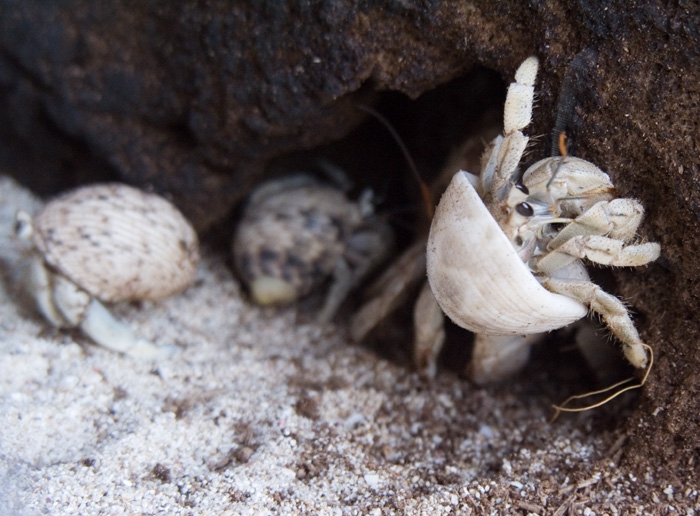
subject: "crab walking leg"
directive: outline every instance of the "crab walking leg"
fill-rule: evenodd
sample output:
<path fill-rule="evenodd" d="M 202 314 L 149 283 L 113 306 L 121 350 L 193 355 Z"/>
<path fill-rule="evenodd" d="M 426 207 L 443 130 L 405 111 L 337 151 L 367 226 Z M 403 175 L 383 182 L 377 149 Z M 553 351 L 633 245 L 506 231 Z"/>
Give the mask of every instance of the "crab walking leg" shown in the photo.
<path fill-rule="evenodd" d="M 600 287 L 592 282 L 588 282 L 555 278 L 549 277 L 542 282 L 543 286 L 552 292 L 562 294 L 578 300 L 582 303 L 589 306 L 591 310 L 599 314 L 609 329 L 622 343 L 625 356 L 632 365 L 638 368 L 646 367 L 648 358 L 645 347 L 622 301 L 616 297 L 606 292 Z"/>
<path fill-rule="evenodd" d="M 641 266 L 657 259 L 660 254 L 660 247 L 658 243 L 626 244 L 622 241 L 607 237 L 594 235 L 573 237 L 558 248 L 558 251 L 580 258 L 585 258 L 598 264 L 616 266 Z"/>
<path fill-rule="evenodd" d="M 515 82 L 510 84 L 504 108 L 504 131 L 506 135 L 526 127 L 531 123 L 533 100 L 534 102 L 534 85 L 538 70 L 539 63 L 537 57 L 531 56 L 522 62 L 515 74 Z"/>
<path fill-rule="evenodd" d="M 44 264 L 43 260 L 38 256 L 33 255 L 29 260 L 26 271 L 26 290 L 33 299 L 38 309 L 47 320 L 56 327 L 59 328 L 67 326 L 66 321 L 56 307 L 52 299 L 51 277 Z"/>
<path fill-rule="evenodd" d="M 333 274 L 333 281 L 326 296 L 326 300 L 322 309 L 317 317 L 317 322 L 322 325 L 329 323 L 334 317 L 338 310 L 349 294 L 388 254 L 393 244 L 393 236 L 389 227 L 385 225 L 379 225 L 358 230 L 348 240 L 345 253 L 336 262 Z"/>
<path fill-rule="evenodd" d="M 426 269 L 426 238 L 421 238 L 403 253 L 394 264 L 390 267 L 376 280 L 368 287 L 369 299 L 354 315 L 350 326 L 350 332 L 355 342 L 361 342 L 372 331 L 376 328 L 407 299 L 412 288 L 425 279 Z"/>
<path fill-rule="evenodd" d="M 554 249 L 575 236 L 596 235 L 606 236 L 626 242 L 632 241 L 643 218 L 644 212 L 643 205 L 634 199 L 614 199 L 610 201 L 601 201 L 597 203 L 566 225 L 548 245 L 549 249 Z"/>
<path fill-rule="evenodd" d="M 414 364 L 419 371 L 430 379 L 436 375 L 438 356 L 443 346 L 445 338 L 444 321 L 444 314 L 433 294 L 428 282 L 425 282 L 414 307 L 413 317 L 414 321 Z"/>
<path fill-rule="evenodd" d="M 552 273 L 578 259 L 587 259 L 597 264 L 613 266 L 642 266 L 656 260 L 660 254 L 660 247 L 658 243 L 626 244 L 622 241 L 607 237 L 595 235 L 573 237 L 561 246 L 537 259 L 537 269 L 542 272 Z"/>
<path fill-rule="evenodd" d="M 341 257 L 336 262 L 333 275 L 333 281 L 328 291 L 324 305 L 316 318 L 317 322 L 321 325 L 328 324 L 334 317 L 337 311 L 344 300 L 352 289 L 356 282 L 353 272 L 345 259 Z"/>
<path fill-rule="evenodd" d="M 145 360 L 168 358 L 177 350 L 177 346 L 171 345 L 159 347 L 150 342 L 136 337 L 129 327 L 116 320 L 106 308 L 97 299 L 92 299 L 86 309 L 82 320 L 79 325 L 82 330 L 96 342 L 106 348 Z"/>
<path fill-rule="evenodd" d="M 531 346 L 542 337 L 542 333 L 521 336 L 517 335 L 500 336 L 476 334 L 471 362 L 468 366 L 467 374 L 474 382 L 480 385 L 503 380 L 523 368 L 528 359 Z"/>
<path fill-rule="evenodd" d="M 496 191 L 508 184 L 515 172 L 530 139 L 520 131 L 528 126 L 531 120 L 534 94 L 534 85 L 538 68 L 538 59 L 532 55 L 522 63 L 515 74 L 515 82 L 511 83 L 508 90 L 504 108 L 504 136 L 498 136 L 492 143 L 493 147 L 489 158 L 483 168 L 481 175 L 481 182 L 483 186 L 483 193 Z"/>

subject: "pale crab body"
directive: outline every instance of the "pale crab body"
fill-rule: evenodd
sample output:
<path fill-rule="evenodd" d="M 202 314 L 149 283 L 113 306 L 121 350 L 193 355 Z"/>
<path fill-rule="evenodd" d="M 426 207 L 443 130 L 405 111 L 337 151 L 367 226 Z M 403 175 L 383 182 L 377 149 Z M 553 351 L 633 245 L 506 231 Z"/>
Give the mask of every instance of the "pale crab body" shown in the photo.
<path fill-rule="evenodd" d="M 477 333 L 475 348 L 471 369 L 478 382 L 497 380 L 519 368 L 524 362 L 533 339 L 528 337 L 514 338 L 557 329 L 584 317 L 590 310 L 599 314 L 610 330 L 623 344 L 625 355 L 633 366 L 643 368 L 647 363 L 646 345 L 642 342 L 624 304 L 589 280 L 583 259 L 602 265 L 643 266 L 659 257 L 659 244 L 634 242 L 644 211 L 640 202 L 634 199 L 618 198 L 609 176 L 593 164 L 579 158 L 565 157 L 547 158 L 533 165 L 520 177 L 518 165 L 529 140 L 520 130 L 530 123 L 537 58 L 531 57 L 524 61 L 508 91 L 504 116 L 504 134 L 493 141 L 482 160 L 482 174 L 478 177 L 464 171 L 456 173 L 438 205 L 431 227 L 427 248 L 427 274 L 436 301 L 456 324 Z"/>

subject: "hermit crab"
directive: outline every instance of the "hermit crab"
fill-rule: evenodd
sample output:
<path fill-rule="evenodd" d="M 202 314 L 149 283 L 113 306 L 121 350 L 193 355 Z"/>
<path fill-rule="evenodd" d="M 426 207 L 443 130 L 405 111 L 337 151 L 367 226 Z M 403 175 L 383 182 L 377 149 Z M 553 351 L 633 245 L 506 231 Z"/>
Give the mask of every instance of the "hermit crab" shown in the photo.
<path fill-rule="evenodd" d="M 621 340 L 626 358 L 636 368 L 645 368 L 648 363 L 647 345 L 643 343 L 623 303 L 590 280 L 583 261 L 612 266 L 641 266 L 657 259 L 660 252 L 659 244 L 638 242 L 636 233 L 645 212 L 636 199 L 618 198 L 609 176 L 592 163 L 566 155 L 544 159 L 532 165 L 521 175 L 518 167 L 529 140 L 521 131 L 530 124 L 538 59 L 531 56 L 521 64 L 508 91 L 504 111 L 504 133 L 493 140 L 483 157 L 480 177 L 462 170 L 456 173 L 441 199 L 432 222 L 427 245 L 427 273 L 431 289 L 441 308 L 456 324 L 477 334 L 471 369 L 474 378 L 481 382 L 499 379 L 523 366 L 536 334 L 560 328 L 586 316 L 589 310 L 599 314 L 614 336 Z"/>
<path fill-rule="evenodd" d="M 103 304 L 124 301 L 158 301 L 183 290 L 192 282 L 199 257 L 197 234 L 178 209 L 161 197 L 120 183 L 86 186 L 60 196 L 49 202 L 33 216 L 21 211 L 16 216 L 16 235 L 28 245 L 23 277 L 23 284 L 43 316 L 53 325 L 60 328 L 78 327 L 93 340 L 106 348 L 141 358 L 152 359 L 166 357 L 174 351 L 174 346 L 159 346 L 138 337 L 125 325 L 114 318 Z"/>
<path fill-rule="evenodd" d="M 392 246 L 393 234 L 388 224 L 374 214 L 370 191 L 364 192 L 358 201 L 350 201 L 341 187 L 305 173 L 299 173 L 267 181 L 259 186 L 250 197 L 232 242 L 232 252 L 235 265 L 253 300 L 260 305 L 280 305 L 292 303 L 329 281 L 325 302 L 317 317 L 320 323 L 330 322 L 348 294 L 378 265 L 386 258 Z"/>

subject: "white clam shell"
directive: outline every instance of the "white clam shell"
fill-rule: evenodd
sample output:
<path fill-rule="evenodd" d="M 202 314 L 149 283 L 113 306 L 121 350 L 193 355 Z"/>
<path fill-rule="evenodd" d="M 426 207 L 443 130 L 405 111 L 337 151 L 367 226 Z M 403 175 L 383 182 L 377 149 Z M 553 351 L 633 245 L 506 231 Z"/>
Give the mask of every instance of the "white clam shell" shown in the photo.
<path fill-rule="evenodd" d="M 197 235 L 189 223 L 175 207 L 163 198 L 122 184 L 102 184 L 80 188 L 56 198 L 44 206 L 33 218 L 33 242 L 46 263 L 92 295 L 104 301 L 111 302 L 134 300 L 159 300 L 186 289 L 193 279 L 199 256 Z"/>
<path fill-rule="evenodd" d="M 431 227 L 427 248 L 427 274 L 433 292 L 444 312 L 458 325 L 475 333 L 495 335 L 533 334 L 561 328 L 587 315 L 587 307 L 574 299 L 547 291 L 536 279 L 522 261 L 470 182 L 465 172 L 461 171 L 456 173 L 437 207 Z"/>

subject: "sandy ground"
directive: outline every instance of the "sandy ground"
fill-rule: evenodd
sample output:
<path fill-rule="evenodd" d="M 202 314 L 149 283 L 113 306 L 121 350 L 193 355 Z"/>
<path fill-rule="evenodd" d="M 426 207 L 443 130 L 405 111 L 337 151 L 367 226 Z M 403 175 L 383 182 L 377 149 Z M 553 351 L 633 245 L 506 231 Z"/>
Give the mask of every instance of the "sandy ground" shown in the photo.
<path fill-rule="evenodd" d="M 642 477 L 624 468 L 624 435 L 600 422 L 595 413 L 564 417 L 549 425 L 551 399 L 537 389 L 537 382 L 518 380 L 496 389 L 478 389 L 451 373 L 442 373 L 432 384 L 360 347 L 349 344 L 343 326 L 326 328 L 300 323 L 294 310 L 267 312 L 247 305 L 223 258 L 205 249 L 195 285 L 182 295 L 157 305 L 115 307 L 115 312 L 143 336 L 159 344 L 175 344 L 182 349 L 170 360 L 152 364 L 99 349 L 80 335 L 52 330 L 17 296 L 11 285 L 18 256 L 10 236 L 15 209 L 36 207 L 37 201 L 13 182 L 0 176 L 0 255 L 4 280 L 0 289 L 0 514 L 61 514 L 102 515 L 115 514 L 600 514 L 694 514 L 700 511 L 697 488 L 674 489 L 648 471 Z"/>

